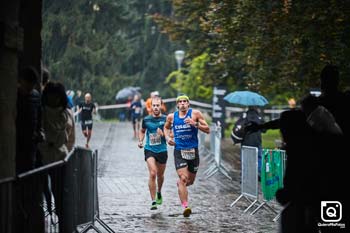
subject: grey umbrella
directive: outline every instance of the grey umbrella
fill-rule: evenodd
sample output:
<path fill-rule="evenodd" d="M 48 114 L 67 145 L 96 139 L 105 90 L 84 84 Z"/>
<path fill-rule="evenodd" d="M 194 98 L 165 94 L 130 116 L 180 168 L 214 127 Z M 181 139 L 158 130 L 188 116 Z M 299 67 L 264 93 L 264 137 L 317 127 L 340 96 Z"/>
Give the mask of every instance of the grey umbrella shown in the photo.
<path fill-rule="evenodd" d="M 134 97 L 134 95 L 138 94 L 139 96 L 140 92 L 139 92 L 141 88 L 139 87 L 127 86 L 129 87 L 126 87 L 118 91 L 115 98 L 117 100 L 125 100 L 129 98 L 130 97 Z"/>

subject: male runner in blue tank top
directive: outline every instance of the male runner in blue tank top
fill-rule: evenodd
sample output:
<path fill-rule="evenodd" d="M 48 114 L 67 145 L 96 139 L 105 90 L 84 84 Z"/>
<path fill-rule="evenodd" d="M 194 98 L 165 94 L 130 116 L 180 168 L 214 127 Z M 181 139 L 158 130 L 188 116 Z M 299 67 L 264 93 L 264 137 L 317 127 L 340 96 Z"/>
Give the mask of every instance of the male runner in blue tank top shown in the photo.
<path fill-rule="evenodd" d="M 161 114 L 161 106 L 162 102 L 160 97 L 153 97 L 151 101 L 151 107 L 152 111 L 151 115 L 148 115 L 143 119 L 141 128 L 139 132 L 139 140 L 138 147 L 143 149 L 143 142 L 146 134 L 146 143 L 144 147 L 145 160 L 147 164 L 149 172 L 149 182 L 148 182 L 150 194 L 152 199 L 151 210 L 157 209 L 157 205 L 162 205 L 162 200 L 161 189 L 163 184 L 164 178 L 164 173 L 168 156 L 167 153 L 167 146 L 164 135 L 163 131 L 164 125 L 166 121 L 166 116 Z M 158 190 L 157 187 L 157 182 L 158 184 Z"/>
<path fill-rule="evenodd" d="M 179 95 L 176 100 L 178 111 L 168 115 L 166 121 L 164 128 L 164 132 L 168 145 L 175 146 L 174 151 L 174 157 L 175 165 L 179 179 L 177 183 L 179 196 L 182 206 L 184 209 L 183 213 L 184 217 L 189 217 L 192 212 L 188 204 L 188 193 L 187 186 L 193 185 L 199 165 L 198 142 L 198 129 L 206 133 L 210 132 L 209 127 L 202 114 L 200 111 L 189 108 L 190 105 L 188 96 L 184 95 Z"/>

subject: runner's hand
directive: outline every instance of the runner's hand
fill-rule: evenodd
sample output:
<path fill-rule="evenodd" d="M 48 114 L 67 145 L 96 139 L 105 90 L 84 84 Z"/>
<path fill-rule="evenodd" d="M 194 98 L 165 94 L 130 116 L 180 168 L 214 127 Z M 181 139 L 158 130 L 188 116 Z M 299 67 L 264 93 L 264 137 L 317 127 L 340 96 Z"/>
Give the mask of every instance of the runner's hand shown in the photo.
<path fill-rule="evenodd" d="M 194 121 L 191 117 L 187 117 L 184 121 L 185 123 L 190 125 L 195 126 L 196 125 L 196 121 Z"/>
<path fill-rule="evenodd" d="M 143 141 L 139 141 L 138 143 L 138 147 L 141 148 L 143 148 Z"/>
<path fill-rule="evenodd" d="M 166 137 L 167 144 L 171 146 L 174 146 L 175 144 L 174 138 L 172 137 Z"/>
<path fill-rule="evenodd" d="M 165 136 L 164 135 L 163 131 L 159 128 L 157 128 L 157 134 L 161 136 Z"/>

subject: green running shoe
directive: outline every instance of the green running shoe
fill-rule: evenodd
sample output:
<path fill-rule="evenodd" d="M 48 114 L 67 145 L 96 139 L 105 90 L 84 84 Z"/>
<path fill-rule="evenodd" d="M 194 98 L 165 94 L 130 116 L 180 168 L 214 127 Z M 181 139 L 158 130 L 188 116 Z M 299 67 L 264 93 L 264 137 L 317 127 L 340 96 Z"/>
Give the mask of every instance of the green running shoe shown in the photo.
<path fill-rule="evenodd" d="M 161 205 L 162 203 L 162 196 L 160 192 L 157 192 L 156 197 L 156 203 L 157 205 Z"/>
<path fill-rule="evenodd" d="M 154 203 L 153 201 L 150 209 L 152 210 L 156 210 L 157 208 L 157 204 L 154 200 Z"/>
<path fill-rule="evenodd" d="M 185 217 L 189 217 L 192 212 L 191 209 L 192 208 L 186 207 L 183 212 L 183 216 Z"/>

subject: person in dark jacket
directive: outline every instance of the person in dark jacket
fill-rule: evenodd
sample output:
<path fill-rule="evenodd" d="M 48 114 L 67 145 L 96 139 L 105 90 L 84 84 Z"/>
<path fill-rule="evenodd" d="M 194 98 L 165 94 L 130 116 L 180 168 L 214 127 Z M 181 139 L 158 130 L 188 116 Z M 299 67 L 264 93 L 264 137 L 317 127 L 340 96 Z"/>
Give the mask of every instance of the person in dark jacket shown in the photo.
<path fill-rule="evenodd" d="M 258 172 L 260 175 L 261 168 L 262 148 L 262 135 L 261 137 L 262 131 L 260 130 L 256 130 L 258 131 L 246 131 L 246 132 L 241 143 L 241 146 L 246 146 L 257 147 L 258 149 Z M 259 112 L 258 108 L 254 106 L 249 106 L 247 111 L 243 114 L 243 118 L 247 118 L 247 125 L 251 124 L 255 124 L 260 125 L 264 123 L 264 121 L 262 117 Z"/>
<path fill-rule="evenodd" d="M 42 140 L 41 127 L 41 95 L 34 87 L 39 85 L 39 73 L 34 67 L 28 66 L 20 71 L 18 80 L 17 97 L 16 133 L 16 173 L 18 174 L 26 172 L 33 169 L 41 163 L 39 154 L 37 148 L 37 144 Z M 26 181 L 14 186 L 13 197 L 16 201 L 13 210 L 13 219 L 23 224 L 16 224 L 13 226 L 14 230 L 13 232 L 34 232 L 41 233 L 45 232 L 44 218 L 44 214 L 42 206 L 42 189 L 41 184 L 34 179 L 26 179 Z"/>
<path fill-rule="evenodd" d="M 38 162 L 37 159 L 37 143 L 42 140 L 41 131 L 41 94 L 33 87 L 38 83 L 39 77 L 38 73 L 34 67 L 25 67 L 20 73 L 18 83 L 17 100 L 16 135 L 16 169 L 17 173 L 21 173 L 33 169 Z"/>

